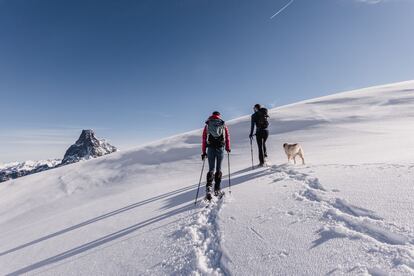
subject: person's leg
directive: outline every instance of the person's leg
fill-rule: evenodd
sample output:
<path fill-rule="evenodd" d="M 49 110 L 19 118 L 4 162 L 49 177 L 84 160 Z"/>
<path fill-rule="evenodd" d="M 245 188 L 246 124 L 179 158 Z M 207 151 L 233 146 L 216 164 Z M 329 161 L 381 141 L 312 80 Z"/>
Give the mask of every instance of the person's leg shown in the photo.
<path fill-rule="evenodd" d="M 216 166 L 215 181 L 215 185 L 214 189 L 215 191 L 219 191 L 221 188 L 221 182 L 222 176 L 221 167 L 224 156 L 224 148 L 219 148 L 218 150 L 217 148 L 216 155 L 217 161 Z"/>
<path fill-rule="evenodd" d="M 214 172 L 215 168 L 215 162 L 216 156 L 215 149 L 209 147 L 207 150 L 207 155 L 209 168 L 209 172 Z"/>
<path fill-rule="evenodd" d="M 216 165 L 216 172 L 221 172 L 222 163 L 224 156 L 224 148 L 220 148 L 216 149 L 216 156 L 217 160 Z"/>
<path fill-rule="evenodd" d="M 256 139 L 258 147 L 259 161 L 261 166 L 262 165 L 264 164 L 264 160 L 263 145 L 263 141 L 262 134 L 259 130 L 256 134 Z"/>
<path fill-rule="evenodd" d="M 206 191 L 207 194 L 211 193 L 213 180 L 214 180 L 215 159 L 216 158 L 215 149 L 213 148 L 208 148 L 207 151 L 208 162 L 209 166 L 209 170 L 207 174 L 207 178 Z"/>
<path fill-rule="evenodd" d="M 267 153 L 266 142 L 268 138 L 269 134 L 269 131 L 268 130 L 264 130 L 263 133 L 262 137 L 263 141 L 262 139 L 263 143 L 263 154 L 266 159 L 268 157 Z"/>
<path fill-rule="evenodd" d="M 222 172 L 220 171 L 215 173 L 215 182 L 214 191 L 217 192 L 221 190 L 221 184 L 222 176 Z"/>

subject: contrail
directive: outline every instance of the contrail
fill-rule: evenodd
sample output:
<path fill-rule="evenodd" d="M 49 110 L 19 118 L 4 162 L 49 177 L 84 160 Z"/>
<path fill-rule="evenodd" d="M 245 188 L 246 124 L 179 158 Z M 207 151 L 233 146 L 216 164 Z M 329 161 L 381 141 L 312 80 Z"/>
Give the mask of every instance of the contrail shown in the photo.
<path fill-rule="evenodd" d="M 289 2 L 278 11 L 273 15 L 269 18 L 272 19 L 279 14 L 294 2 L 294 0 L 290 0 Z"/>

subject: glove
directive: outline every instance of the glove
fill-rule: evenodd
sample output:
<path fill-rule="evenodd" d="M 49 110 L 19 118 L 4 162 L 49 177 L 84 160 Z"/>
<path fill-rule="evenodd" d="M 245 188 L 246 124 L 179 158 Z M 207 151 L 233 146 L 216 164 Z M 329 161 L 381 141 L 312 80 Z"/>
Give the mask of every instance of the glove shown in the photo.
<path fill-rule="evenodd" d="M 252 133 L 251 135 L 250 133 L 249 138 L 252 139 L 253 137 Z"/>
<path fill-rule="evenodd" d="M 231 151 L 231 149 L 226 149 L 227 153 L 230 153 Z"/>
<path fill-rule="evenodd" d="M 204 161 L 207 156 L 206 152 L 205 154 L 204 152 L 201 156 L 201 159 Z"/>

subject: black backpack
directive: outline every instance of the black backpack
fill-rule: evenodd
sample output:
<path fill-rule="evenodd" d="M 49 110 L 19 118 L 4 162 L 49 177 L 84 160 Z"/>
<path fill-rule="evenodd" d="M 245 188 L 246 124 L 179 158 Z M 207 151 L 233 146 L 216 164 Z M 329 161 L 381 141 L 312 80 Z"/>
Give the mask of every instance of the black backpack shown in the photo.
<path fill-rule="evenodd" d="M 268 111 L 266 108 L 262 108 L 256 112 L 256 127 L 259 129 L 267 129 L 269 125 L 268 118 L 269 118 Z"/>
<path fill-rule="evenodd" d="M 206 122 L 208 129 L 207 147 L 219 148 L 224 146 L 225 145 L 225 141 L 224 137 L 225 133 L 225 123 L 223 120 L 219 119 L 210 119 Z"/>

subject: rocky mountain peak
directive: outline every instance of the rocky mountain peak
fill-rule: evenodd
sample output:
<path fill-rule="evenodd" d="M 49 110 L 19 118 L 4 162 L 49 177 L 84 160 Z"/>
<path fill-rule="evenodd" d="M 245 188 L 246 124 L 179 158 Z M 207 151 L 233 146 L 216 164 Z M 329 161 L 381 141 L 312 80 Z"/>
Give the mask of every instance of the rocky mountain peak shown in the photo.
<path fill-rule="evenodd" d="M 81 134 L 75 144 L 71 145 L 65 154 L 63 159 L 62 164 L 72 163 L 84 159 L 89 159 L 105 155 L 117 151 L 117 148 L 111 145 L 103 139 L 99 139 L 95 136 L 95 132 L 90 129 L 82 130 Z"/>

